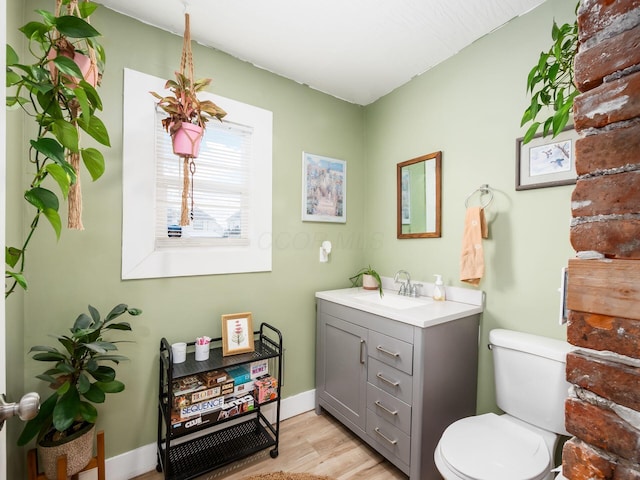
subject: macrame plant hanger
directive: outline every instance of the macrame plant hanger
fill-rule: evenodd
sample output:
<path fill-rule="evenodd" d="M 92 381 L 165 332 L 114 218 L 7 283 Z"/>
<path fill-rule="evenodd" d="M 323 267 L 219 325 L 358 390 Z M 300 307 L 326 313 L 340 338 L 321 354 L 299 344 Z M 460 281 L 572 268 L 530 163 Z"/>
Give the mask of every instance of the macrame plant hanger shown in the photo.
<path fill-rule="evenodd" d="M 82 198 L 80 180 L 80 152 L 72 152 L 68 151 L 67 157 L 76 174 L 76 180 L 70 187 L 68 194 L 68 220 L 67 225 L 69 229 L 84 230 L 82 222 Z M 81 17 L 81 15 L 78 4 L 78 0 L 71 0 L 66 8 L 66 14 Z M 95 69 L 97 75 L 97 63 L 95 49 L 87 42 L 87 50 L 91 65 L 90 71 Z M 79 139 L 80 135 L 80 130 L 75 120 L 79 114 L 79 104 L 76 101 L 71 107 L 71 114 Z M 62 0 L 56 0 L 56 9 L 55 13 L 56 17 L 60 16 L 62 9 Z M 89 18 L 84 19 L 89 23 Z"/>
<path fill-rule="evenodd" d="M 188 226 L 193 218 L 194 211 L 193 188 L 193 177 L 196 169 L 194 157 L 185 155 L 182 156 L 183 168 L 183 184 L 180 225 L 183 226 Z M 189 87 L 193 87 L 194 77 L 194 71 L 190 32 L 190 24 L 189 13 L 185 11 L 185 28 L 183 38 L 183 44 L 180 67 L 180 73 L 187 78 Z M 191 200 L 191 207 L 189 210 L 189 197 Z"/>

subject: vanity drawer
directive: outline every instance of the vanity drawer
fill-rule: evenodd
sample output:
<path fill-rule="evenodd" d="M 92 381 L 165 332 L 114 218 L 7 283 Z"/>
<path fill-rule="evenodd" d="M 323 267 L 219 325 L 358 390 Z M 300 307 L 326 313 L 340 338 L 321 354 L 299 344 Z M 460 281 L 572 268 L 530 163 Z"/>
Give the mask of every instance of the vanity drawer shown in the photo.
<path fill-rule="evenodd" d="M 411 375 L 412 373 L 413 345 L 398 339 L 373 331 L 369 331 L 368 351 L 368 355 Z"/>
<path fill-rule="evenodd" d="M 382 448 L 381 453 L 386 451 L 399 459 L 404 463 L 410 465 L 410 436 L 404 433 L 399 429 L 386 421 L 379 418 L 372 412 L 368 409 L 367 414 L 367 423 L 366 427 L 367 435 L 378 445 Z"/>
<path fill-rule="evenodd" d="M 407 434 L 411 434 L 411 406 L 405 403 L 393 396 L 369 383 L 367 385 L 367 407 L 377 416 L 387 421 L 391 424 L 399 428 Z"/>
<path fill-rule="evenodd" d="M 370 356 L 367 372 L 369 383 L 394 396 L 406 403 L 410 405 L 412 398 L 412 377 L 406 373 L 389 366 Z"/>

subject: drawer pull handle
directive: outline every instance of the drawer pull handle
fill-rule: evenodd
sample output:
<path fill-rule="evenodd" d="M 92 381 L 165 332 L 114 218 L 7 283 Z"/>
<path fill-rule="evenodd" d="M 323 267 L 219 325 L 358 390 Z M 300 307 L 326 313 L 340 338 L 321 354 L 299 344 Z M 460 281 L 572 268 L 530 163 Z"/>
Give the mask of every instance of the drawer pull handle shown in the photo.
<path fill-rule="evenodd" d="M 397 440 L 393 439 L 395 440 L 390 439 L 385 435 L 382 433 L 378 427 L 375 427 L 374 431 L 386 441 L 392 445 L 396 445 L 397 444 Z"/>
<path fill-rule="evenodd" d="M 360 364 L 364 364 L 365 362 L 364 358 L 363 357 L 364 348 L 365 344 L 365 340 L 361 339 L 360 342 L 360 356 L 359 358 Z"/>
<path fill-rule="evenodd" d="M 376 406 L 377 406 L 383 410 L 391 415 L 395 415 L 394 416 L 398 414 L 398 412 L 397 410 L 393 411 L 389 409 L 380 402 L 380 401 L 377 400 L 374 402 Z"/>
<path fill-rule="evenodd" d="M 397 387 L 399 386 L 399 382 L 388 379 L 381 374 L 383 373 L 377 373 L 376 377 L 392 386 Z"/>
<path fill-rule="evenodd" d="M 400 356 L 400 353 L 390 351 L 384 348 L 383 346 L 379 345 L 375 348 L 377 348 L 377 350 L 385 354 L 393 357 L 396 358 Z"/>

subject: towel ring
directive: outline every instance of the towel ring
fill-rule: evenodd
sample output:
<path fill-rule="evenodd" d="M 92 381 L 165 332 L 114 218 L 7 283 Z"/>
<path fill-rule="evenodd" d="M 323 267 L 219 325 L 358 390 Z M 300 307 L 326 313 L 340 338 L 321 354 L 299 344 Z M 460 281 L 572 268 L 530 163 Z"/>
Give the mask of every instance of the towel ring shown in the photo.
<path fill-rule="evenodd" d="M 491 189 L 488 184 L 483 184 L 466 197 L 465 202 L 465 207 L 469 208 L 469 200 L 478 192 L 480 196 L 481 203 L 480 207 L 483 209 L 490 205 L 493 200 L 494 195 Z M 482 202 L 482 198 L 484 195 L 488 195 L 488 199 Z"/>

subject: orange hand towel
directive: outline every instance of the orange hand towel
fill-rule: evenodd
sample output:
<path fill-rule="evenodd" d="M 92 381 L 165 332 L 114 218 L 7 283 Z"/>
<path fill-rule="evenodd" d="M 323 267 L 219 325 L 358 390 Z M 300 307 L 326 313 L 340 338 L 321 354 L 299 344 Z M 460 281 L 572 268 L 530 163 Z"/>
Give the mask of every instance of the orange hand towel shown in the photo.
<path fill-rule="evenodd" d="M 466 212 L 460 263 L 460 277 L 461 281 L 477 286 L 484 274 L 485 267 L 483 255 L 482 238 L 488 238 L 488 232 L 483 209 L 480 207 L 469 207 Z"/>

